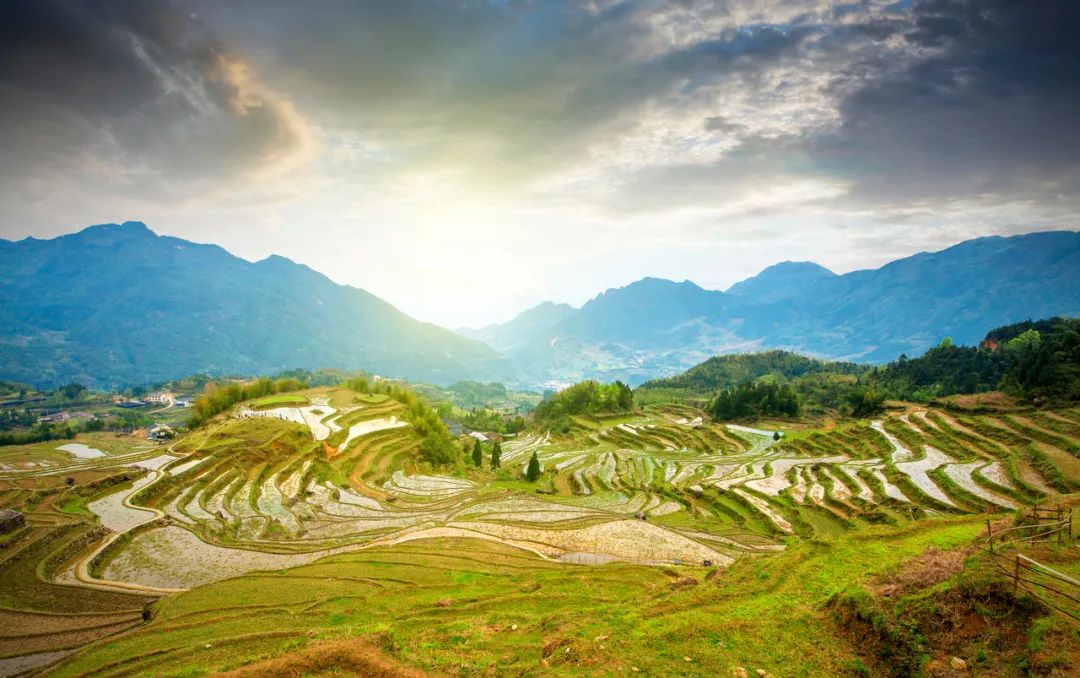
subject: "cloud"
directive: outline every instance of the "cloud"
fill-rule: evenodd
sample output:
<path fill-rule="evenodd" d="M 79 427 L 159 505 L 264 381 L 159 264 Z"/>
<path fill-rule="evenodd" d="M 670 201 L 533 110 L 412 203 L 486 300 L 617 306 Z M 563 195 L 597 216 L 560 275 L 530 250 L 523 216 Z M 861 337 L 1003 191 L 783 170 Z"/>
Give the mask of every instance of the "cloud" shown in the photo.
<path fill-rule="evenodd" d="M 166 199 L 184 198 L 185 192 L 202 192 L 238 178 L 272 176 L 289 170 L 308 157 L 315 142 L 315 133 L 286 96 L 263 85 L 246 61 L 223 44 L 205 24 L 179 4 L 61 0 L 17 0 L 0 5 L 0 143 L 5 148 L 4 179 L 15 183 L 79 181 L 95 183 L 99 190 L 111 189 Z"/>
<path fill-rule="evenodd" d="M 1080 43 L 1075 39 L 1080 25 L 1080 4 L 1064 0 L 1033 3 L 988 0 L 982 1 L 937 1 L 916 3 L 901 35 L 910 54 L 897 68 L 874 67 L 840 103 L 841 125 L 832 133 L 811 141 L 820 170 L 849 178 L 854 182 L 853 197 L 865 205 L 980 198 L 984 201 L 1065 200 L 1075 203 L 1080 185 L 1080 139 L 1076 122 L 1080 117 Z"/>

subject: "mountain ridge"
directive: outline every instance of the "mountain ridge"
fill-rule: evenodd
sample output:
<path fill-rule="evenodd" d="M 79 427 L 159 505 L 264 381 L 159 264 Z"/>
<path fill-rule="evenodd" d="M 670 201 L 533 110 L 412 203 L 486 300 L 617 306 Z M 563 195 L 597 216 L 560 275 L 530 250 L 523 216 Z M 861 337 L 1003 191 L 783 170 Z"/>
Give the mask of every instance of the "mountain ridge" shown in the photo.
<path fill-rule="evenodd" d="M 884 363 L 903 353 L 916 356 L 948 335 L 961 342 L 977 341 L 991 328 L 1033 317 L 1080 315 L 1080 232 L 1060 231 L 980 238 L 840 275 L 812 262 L 781 261 L 723 291 L 703 288 L 692 281 L 648 277 L 601 292 L 579 307 L 543 301 L 505 323 L 455 332 L 414 319 L 365 289 L 335 283 L 314 269 L 277 254 L 252 262 L 233 255 L 222 247 L 157 234 L 141 222 L 96 225 L 51 239 L 0 240 L 0 319 L 10 331 L 0 339 L 0 378 L 50 385 L 79 379 L 96 386 L 163 380 L 194 372 L 255 374 L 298 368 L 360 369 L 440 384 L 462 379 L 503 381 L 520 386 L 567 383 L 583 378 L 620 379 L 634 384 L 680 372 L 716 355 L 766 349 L 790 350 L 825 359 Z"/>
<path fill-rule="evenodd" d="M 0 319 L 10 331 L 0 339 L 0 374 L 17 381 L 48 385 L 77 379 L 93 386 L 161 381 L 194 372 L 260 374 L 295 368 L 340 367 L 442 383 L 467 377 L 505 378 L 508 366 L 488 346 L 414 319 L 366 290 L 337 284 L 319 272 L 278 255 L 250 263 L 219 247 L 156 234 L 140 222 L 96 225 L 49 240 L 25 239 L 0 247 Z"/>
<path fill-rule="evenodd" d="M 826 359 L 883 363 L 903 353 L 917 355 L 950 334 L 964 342 L 978 341 L 990 328 L 1029 318 L 1080 314 L 1080 231 L 1047 231 L 1013 236 L 988 236 L 961 242 L 935 252 L 922 252 L 873 268 L 837 274 L 813 262 L 781 262 L 729 287 L 727 291 L 707 290 L 691 282 L 646 278 L 622 287 L 605 290 L 558 323 L 506 355 L 524 369 L 532 380 L 572 381 L 584 377 L 625 380 L 635 383 L 680 372 L 714 355 L 751 350 L 783 349 Z"/>

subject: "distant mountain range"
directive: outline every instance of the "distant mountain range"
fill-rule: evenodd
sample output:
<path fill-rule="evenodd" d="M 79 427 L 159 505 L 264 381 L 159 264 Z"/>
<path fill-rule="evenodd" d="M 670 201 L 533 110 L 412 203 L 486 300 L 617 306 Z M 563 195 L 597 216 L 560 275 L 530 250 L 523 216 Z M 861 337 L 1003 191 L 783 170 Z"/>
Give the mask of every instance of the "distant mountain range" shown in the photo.
<path fill-rule="evenodd" d="M 656 377 L 681 372 L 714 355 L 772 348 L 791 350 L 824 358 L 876 363 L 889 361 L 901 354 L 918 355 L 948 335 L 960 343 L 976 343 L 993 327 L 1030 318 L 1080 315 L 1080 232 L 1045 232 L 1011 237 L 987 237 L 967 241 L 936 253 L 922 253 L 873 269 L 839 275 L 811 262 L 783 262 L 733 286 L 725 292 L 706 290 L 692 283 L 649 278 L 601 294 L 576 310 L 545 303 L 506 323 L 467 333 L 488 343 L 516 363 L 520 379 L 572 381 L 585 377 L 622 379 L 634 384 Z"/>
<path fill-rule="evenodd" d="M 412 318 L 367 291 L 337 284 L 313 270 L 276 255 L 252 264 L 220 248 L 157 235 L 139 222 L 95 226 L 51 240 L 0 241 L 0 378 L 47 387 L 74 381 L 97 386 L 151 383 L 198 372 L 217 374 L 269 374 L 292 368 L 340 367 L 440 383 L 464 379 L 501 379 L 508 374 L 508 364 L 486 345 Z"/>
<path fill-rule="evenodd" d="M 992 327 L 1029 318 L 1080 315 L 1080 232 L 1051 232 L 971 240 L 939 252 L 918 254 L 875 269 L 838 275 L 812 262 L 779 263 L 723 292 L 703 289 L 693 283 L 650 278 L 604 292 L 579 308 L 547 302 L 526 311 L 507 323 L 456 333 L 413 319 L 367 291 L 337 284 L 309 268 L 276 255 L 252 264 L 217 247 L 156 235 L 140 222 L 96 226 L 51 240 L 0 241 L 0 378 L 43 386 L 75 381 L 94 386 L 152 383 L 200 371 L 215 374 L 271 374 L 285 369 L 327 367 L 357 369 L 443 385 L 461 379 L 501 381 L 521 387 L 591 378 L 624 380 L 633 384 L 683 371 L 716 355 L 777 347 L 824 358 L 883 363 L 903 353 L 916 356 L 948 335 L 959 343 L 975 343 Z"/>

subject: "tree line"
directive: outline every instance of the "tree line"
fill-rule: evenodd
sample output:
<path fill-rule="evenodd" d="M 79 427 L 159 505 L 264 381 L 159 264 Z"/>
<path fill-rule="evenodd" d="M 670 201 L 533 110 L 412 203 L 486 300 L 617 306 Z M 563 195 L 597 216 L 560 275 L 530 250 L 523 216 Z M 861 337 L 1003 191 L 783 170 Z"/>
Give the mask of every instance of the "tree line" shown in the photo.
<path fill-rule="evenodd" d="M 933 398 L 998 390 L 1034 402 L 1068 402 L 1080 400 L 1080 319 L 1054 318 L 1040 321 L 1028 321 L 1000 327 L 990 331 L 979 346 L 957 346 L 947 338 L 919 358 L 902 357 L 870 374 L 867 381 L 893 398 L 926 402 Z"/>
<path fill-rule="evenodd" d="M 619 380 L 605 385 L 593 380 L 586 380 L 553 394 L 539 404 L 534 411 L 535 421 L 540 427 L 557 432 L 567 432 L 570 427 L 570 417 L 576 415 L 608 414 L 632 411 L 634 404 L 633 393 L 629 386 Z"/>
<path fill-rule="evenodd" d="M 295 378 L 272 379 L 268 377 L 261 377 L 252 381 L 246 382 L 234 381 L 226 384 L 208 383 L 202 394 L 195 398 L 187 423 L 190 429 L 199 428 L 215 416 L 243 401 L 306 388 L 306 384 Z"/>

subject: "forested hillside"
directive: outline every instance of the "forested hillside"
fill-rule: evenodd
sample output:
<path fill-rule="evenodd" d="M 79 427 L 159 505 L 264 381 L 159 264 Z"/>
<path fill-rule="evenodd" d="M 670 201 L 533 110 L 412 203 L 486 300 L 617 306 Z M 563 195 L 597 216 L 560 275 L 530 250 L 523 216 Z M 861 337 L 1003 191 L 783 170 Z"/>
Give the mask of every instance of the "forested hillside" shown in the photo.
<path fill-rule="evenodd" d="M 49 240 L 0 241 L 0 323 L 6 328 L 0 339 L 0 377 L 49 387 L 72 381 L 98 386 L 154 383 L 197 372 L 216 374 L 274 374 L 289 369 L 330 367 L 352 369 L 447 384 L 458 379 L 499 377 L 506 366 L 487 345 L 413 319 L 365 290 L 338 285 L 312 269 L 276 255 L 252 264 L 217 247 L 157 235 L 139 222 L 93 226 L 77 233 Z"/>
<path fill-rule="evenodd" d="M 793 416 L 800 412 L 811 414 L 832 411 L 864 416 L 878 410 L 885 398 L 926 403 L 934 398 L 999 390 L 1033 404 L 1066 403 L 1080 400 L 1080 319 L 1054 318 L 1012 324 L 991 330 L 978 345 L 959 346 L 949 338 L 914 359 L 903 355 L 888 364 L 877 367 L 852 363 L 824 361 L 784 351 L 776 351 L 714 357 L 678 376 L 646 382 L 636 391 L 636 400 L 641 404 L 670 400 L 708 402 L 708 410 L 722 420 L 763 416 Z"/>
<path fill-rule="evenodd" d="M 1080 319 L 1054 318 L 1035 322 L 1029 321 L 1001 327 L 990 331 L 978 346 L 958 346 L 948 339 L 919 357 L 910 359 L 905 356 L 869 374 L 869 381 L 892 397 L 923 402 L 933 397 L 975 393 L 998 389 L 1028 400 L 1074 401 L 1080 399 Z"/>

